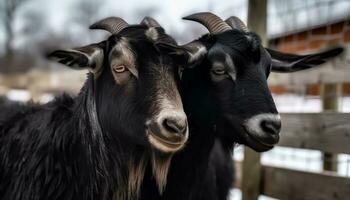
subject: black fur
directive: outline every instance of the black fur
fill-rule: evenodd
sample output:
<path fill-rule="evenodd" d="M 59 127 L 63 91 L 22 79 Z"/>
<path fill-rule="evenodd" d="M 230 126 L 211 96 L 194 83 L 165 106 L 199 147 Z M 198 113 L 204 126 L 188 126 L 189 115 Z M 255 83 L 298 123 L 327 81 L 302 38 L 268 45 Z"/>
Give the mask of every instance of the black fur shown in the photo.
<path fill-rule="evenodd" d="M 163 93 L 169 95 L 177 93 L 176 74 L 177 68 L 171 57 L 157 49 L 156 44 L 148 39 L 144 33 L 148 28 L 144 26 L 128 27 L 117 35 L 113 35 L 108 40 L 83 48 L 99 48 L 104 51 L 103 71 L 99 74 L 89 73 L 86 83 L 77 97 L 71 97 L 64 95 L 44 105 L 35 105 L 17 106 L 15 110 L 6 112 L 7 117 L 0 120 L 0 200 L 53 200 L 57 199 L 76 200 L 111 199 L 115 191 L 126 190 L 123 195 L 127 198 L 133 198 L 127 190 L 127 182 L 129 170 L 128 163 L 133 162 L 136 166 L 142 157 L 149 158 L 152 151 L 156 151 L 149 143 L 146 136 L 146 121 L 157 113 L 158 105 L 157 93 Z M 134 53 L 139 77 L 131 76 L 125 84 L 121 85 L 116 84 L 111 71 L 108 58 L 110 50 L 119 42 L 122 37 L 127 39 L 129 47 Z M 64 51 L 58 55 L 57 51 L 49 56 L 56 57 L 63 63 L 69 66 L 77 65 L 81 67 L 86 67 L 87 59 L 82 66 L 71 57 L 70 52 Z M 164 31 L 159 29 L 159 34 L 164 41 L 171 42 L 171 38 L 167 40 Z"/>
<path fill-rule="evenodd" d="M 93 199 L 101 198 L 98 196 L 106 187 L 106 178 L 108 175 L 105 169 L 106 157 L 99 155 L 97 148 L 103 144 L 101 138 L 93 138 L 88 116 L 87 109 L 93 109 L 87 106 L 88 98 L 94 98 L 87 95 L 91 86 L 87 83 L 83 91 L 74 99 L 65 95 L 43 106 L 35 105 L 26 107 L 21 111 L 13 115 L 0 125 L 0 151 L 1 157 L 0 182 L 0 193 L 1 199 Z M 91 78 L 87 81 L 92 82 Z M 103 154 L 107 153 L 106 152 L 99 152 Z"/>
<path fill-rule="evenodd" d="M 232 30 L 220 34 L 203 36 L 198 41 L 206 46 L 208 50 L 206 57 L 194 68 L 185 68 L 182 77 L 181 83 L 183 104 L 189 120 L 190 136 L 187 146 L 182 152 L 174 156 L 168 176 L 168 181 L 164 194 L 159 194 L 151 178 L 145 179 L 142 189 L 141 199 L 192 200 L 220 200 L 227 199 L 234 179 L 233 172 L 232 152 L 236 143 L 244 144 L 258 151 L 266 151 L 272 147 L 263 146 L 250 138 L 242 126 L 246 119 L 261 113 L 278 113 L 267 85 L 267 81 L 271 68 L 271 56 L 261 45 L 259 37 L 253 33 L 247 33 L 237 30 Z M 224 62 L 226 53 L 233 60 L 236 70 L 236 80 L 229 76 L 219 81 L 213 79 L 212 68 L 215 62 Z M 323 56 L 312 60 L 312 64 L 320 64 L 314 60 L 329 58 Z M 302 65 L 308 65 L 307 61 Z M 299 67 L 300 70 L 306 67 Z"/>
<path fill-rule="evenodd" d="M 174 156 L 168 176 L 168 181 L 165 192 L 160 195 L 150 180 L 143 184 L 143 189 L 142 199 L 160 199 L 173 200 L 177 199 L 190 200 L 217 200 L 226 199 L 232 186 L 233 180 L 232 151 L 235 141 L 234 128 L 223 126 L 228 129 L 223 132 L 217 130 L 221 130 L 221 124 L 227 112 L 240 112 L 245 117 L 241 109 L 232 109 L 242 107 L 245 105 L 236 105 L 234 101 L 240 101 L 241 97 L 235 94 L 239 88 L 233 81 L 229 79 L 218 82 L 212 81 L 211 74 L 212 59 L 221 58 L 219 53 L 227 53 L 232 56 L 235 64 L 241 64 L 241 70 L 237 76 L 237 79 L 244 79 L 245 74 L 249 77 L 256 74 L 246 74 L 248 66 L 255 72 L 258 70 L 257 77 L 261 76 L 266 83 L 265 66 L 261 66 L 262 75 L 260 75 L 260 69 L 253 69 L 260 67 L 258 64 L 261 60 L 260 49 L 260 40 L 253 34 L 249 35 L 251 38 L 246 37 L 243 33 L 235 31 L 229 32 L 211 36 L 204 36 L 199 39 L 209 50 L 207 57 L 202 61 L 200 65 L 193 68 L 184 70 L 181 81 L 182 95 L 185 110 L 189 120 L 190 132 L 190 136 L 186 148 L 181 152 Z M 241 108 L 246 112 L 250 112 L 247 116 L 253 115 L 257 112 L 265 112 L 263 105 L 264 101 L 260 101 L 261 107 L 254 106 L 258 110 L 251 110 L 251 107 Z M 257 92 L 252 91 L 256 98 L 260 93 L 263 95 L 269 94 L 267 89 Z M 269 112 L 276 112 L 272 99 L 268 99 L 272 102 L 272 110 Z M 256 80 L 249 82 L 255 86 Z M 216 50 L 224 48 L 224 52 Z M 246 89 L 251 87 L 244 85 Z M 254 100 L 250 96 L 248 100 Z M 231 110 L 223 110 L 228 107 Z M 237 123 L 241 123 L 241 120 L 237 121 Z M 215 54 L 217 51 L 219 55 Z"/>

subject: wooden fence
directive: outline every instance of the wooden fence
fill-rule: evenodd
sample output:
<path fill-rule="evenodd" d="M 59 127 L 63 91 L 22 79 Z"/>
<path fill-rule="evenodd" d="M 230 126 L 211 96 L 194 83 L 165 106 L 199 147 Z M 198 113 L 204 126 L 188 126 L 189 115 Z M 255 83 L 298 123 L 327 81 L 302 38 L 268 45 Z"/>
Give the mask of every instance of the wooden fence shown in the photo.
<path fill-rule="evenodd" d="M 236 162 L 236 168 L 237 178 L 236 187 L 241 188 L 243 199 L 257 199 L 260 194 L 279 199 L 308 200 L 350 199 L 350 178 L 338 176 L 335 172 L 329 171 L 325 171 L 321 173 L 315 173 L 262 165 L 251 165 L 252 162 Z M 283 127 L 281 133 L 281 139 L 278 146 L 317 150 L 333 154 L 340 154 L 338 153 L 350 154 L 350 113 L 345 113 L 326 112 L 322 113 L 313 113 L 305 114 L 295 113 L 281 114 Z M 253 154 L 253 160 L 260 158 Z M 252 160 L 252 158 L 245 157 L 245 160 Z M 244 171 L 250 170 L 248 174 Z M 244 155 L 252 156 L 249 153 Z"/>

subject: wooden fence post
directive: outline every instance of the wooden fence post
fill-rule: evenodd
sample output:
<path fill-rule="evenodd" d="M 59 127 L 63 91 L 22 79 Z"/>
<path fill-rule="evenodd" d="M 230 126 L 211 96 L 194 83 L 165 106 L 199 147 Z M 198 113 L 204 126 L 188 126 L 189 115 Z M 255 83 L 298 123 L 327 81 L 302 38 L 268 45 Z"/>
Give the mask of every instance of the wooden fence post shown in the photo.
<path fill-rule="evenodd" d="M 242 192 L 242 199 L 245 200 L 257 200 L 259 196 L 261 185 L 260 187 L 261 179 L 261 171 L 260 154 L 251 149 L 247 147 L 245 147 L 244 152 L 244 157 L 242 171 L 242 188 L 241 186 Z"/>
<path fill-rule="evenodd" d="M 338 112 L 339 110 L 339 103 L 341 95 L 342 85 L 338 83 L 334 83 L 330 84 L 323 84 L 322 87 L 321 91 L 322 105 L 323 111 Z M 337 171 L 337 155 L 326 152 L 324 152 L 323 155 L 323 169 L 327 171 Z"/>
<path fill-rule="evenodd" d="M 254 151 L 247 147 L 245 147 L 244 152 L 244 157 L 242 171 L 242 200 L 257 200 L 259 196 L 260 192 L 261 185 L 261 171 L 260 154 Z M 249 0 L 248 7 L 248 28 L 256 33 L 261 37 L 262 43 L 265 46 L 267 46 L 266 28 L 267 4 L 267 0 Z"/>

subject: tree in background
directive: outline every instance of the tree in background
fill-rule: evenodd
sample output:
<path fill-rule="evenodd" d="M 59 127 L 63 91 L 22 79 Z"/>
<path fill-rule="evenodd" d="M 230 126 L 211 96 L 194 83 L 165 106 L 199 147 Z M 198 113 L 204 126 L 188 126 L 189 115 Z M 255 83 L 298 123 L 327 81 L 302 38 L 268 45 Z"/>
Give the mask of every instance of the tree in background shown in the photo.
<path fill-rule="evenodd" d="M 30 0 L 1 0 L 0 3 L 0 19 L 3 23 L 6 36 L 5 47 L 5 58 L 11 60 L 13 56 L 12 41 L 13 43 L 14 35 L 14 31 L 13 31 L 16 14 L 20 7 Z"/>
<path fill-rule="evenodd" d="M 77 0 L 74 5 L 73 7 L 75 15 L 73 19 L 73 20 L 79 24 L 82 28 L 87 30 L 89 26 L 96 22 L 98 20 L 99 11 L 103 4 L 103 0 Z M 91 42 L 92 38 L 96 37 L 96 35 L 91 35 L 87 33 L 86 35 L 87 41 L 83 41 L 86 42 Z"/>

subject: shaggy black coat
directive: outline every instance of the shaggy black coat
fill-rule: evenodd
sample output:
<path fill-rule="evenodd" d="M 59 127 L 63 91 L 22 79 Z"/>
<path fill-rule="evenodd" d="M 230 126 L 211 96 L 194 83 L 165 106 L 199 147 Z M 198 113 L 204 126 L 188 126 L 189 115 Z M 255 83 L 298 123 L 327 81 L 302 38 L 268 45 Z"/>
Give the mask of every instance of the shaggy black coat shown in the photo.
<path fill-rule="evenodd" d="M 108 152 L 103 141 L 103 137 L 97 129 L 94 114 L 96 111 L 94 107 L 93 80 L 90 76 L 80 94 L 75 98 L 64 95 L 45 105 L 33 105 L 23 106 L 16 111 L 9 112 L 8 119 L 0 122 L 0 195 L 2 200 L 37 199 L 103 199 L 107 192 L 107 156 Z"/>

